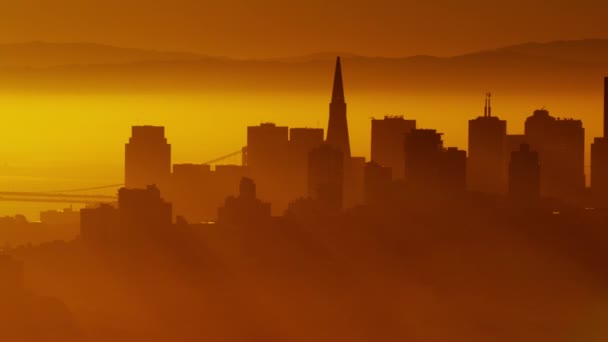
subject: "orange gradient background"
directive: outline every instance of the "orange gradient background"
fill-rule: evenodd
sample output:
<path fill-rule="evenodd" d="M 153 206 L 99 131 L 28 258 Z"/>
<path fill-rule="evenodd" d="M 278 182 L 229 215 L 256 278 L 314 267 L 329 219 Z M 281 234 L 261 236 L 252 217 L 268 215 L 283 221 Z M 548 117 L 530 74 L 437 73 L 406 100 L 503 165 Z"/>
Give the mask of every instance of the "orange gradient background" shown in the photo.
<path fill-rule="evenodd" d="M 591 1 L 548 5 L 543 1 L 514 1 L 490 4 L 485 1 L 441 1 L 430 4 L 413 1 L 299 1 L 287 3 L 275 0 L 218 2 L 187 0 L 145 2 L 128 0 L 93 0 L 85 2 L 73 0 L 25 0 L 3 3 L 0 13 L 2 34 L 0 45 L 32 41 L 59 42 L 86 42 L 163 51 L 188 51 L 211 56 L 225 56 L 235 59 L 260 59 L 338 51 L 368 56 L 408 56 L 422 54 L 446 56 L 530 41 L 545 41 L 561 39 L 603 38 L 608 30 L 608 4 Z M 173 162 L 202 162 L 239 150 L 246 142 L 246 126 L 269 122 L 295 127 L 326 127 L 334 62 L 328 61 L 326 79 L 315 86 L 315 91 L 288 91 L 277 93 L 265 91 L 191 90 L 181 91 L 176 84 L 174 91 L 140 92 L 121 89 L 100 91 L 83 89 L 54 91 L 52 84 L 40 91 L 0 90 L 0 108 L 3 120 L 0 126 L 0 191 L 47 191 L 121 183 L 123 176 L 123 148 L 130 134 L 130 126 L 140 124 L 164 125 L 173 150 Z M 588 143 L 601 132 L 601 75 L 581 93 L 552 93 L 502 92 L 485 84 L 478 84 L 475 91 L 460 92 L 458 84 L 467 80 L 454 80 L 454 92 L 396 92 L 372 91 L 364 78 L 350 79 L 353 68 L 346 57 L 343 63 L 352 149 L 354 155 L 369 156 L 370 134 L 370 116 L 399 115 L 418 120 L 419 127 L 436 129 L 444 134 L 445 145 L 466 148 L 468 120 L 482 114 L 484 92 L 494 90 L 494 113 L 508 122 L 508 133 L 522 133 L 525 118 L 535 109 L 546 106 L 554 116 L 583 118 Z M 0 203 L 0 215 L 24 213 L 32 220 L 41 208 L 61 208 L 62 204 Z M 238 163 L 238 158 L 226 162 Z"/>
<path fill-rule="evenodd" d="M 133 47 L 194 51 L 207 54 L 243 58 L 259 58 L 298 55 L 323 51 L 341 51 L 374 56 L 399 56 L 420 54 L 451 55 L 482 49 L 533 41 L 606 37 L 608 23 L 605 19 L 608 4 L 600 1 L 584 0 L 574 2 L 531 0 L 522 0 L 490 2 L 479 0 L 445 0 L 426 2 L 407 0 L 338 0 L 330 1 L 316 0 L 298 1 L 264 0 L 257 1 L 243 0 L 216 1 L 202 0 L 158 0 L 152 1 L 130 0 L 12 0 L 3 2 L 1 9 L 2 35 L 0 42 L 47 41 L 83 41 Z"/>

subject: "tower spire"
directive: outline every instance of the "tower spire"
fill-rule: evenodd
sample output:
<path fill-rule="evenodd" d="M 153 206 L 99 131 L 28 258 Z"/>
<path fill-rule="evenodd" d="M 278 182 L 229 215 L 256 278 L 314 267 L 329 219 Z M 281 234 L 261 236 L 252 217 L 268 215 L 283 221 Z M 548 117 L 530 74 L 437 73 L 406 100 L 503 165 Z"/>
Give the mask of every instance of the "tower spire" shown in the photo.
<path fill-rule="evenodd" d="M 484 98 L 485 103 L 484 110 L 484 117 L 487 117 L 488 111 L 488 103 L 487 94 L 485 100 Z"/>
<path fill-rule="evenodd" d="M 491 98 L 491 93 L 489 93 L 487 94 L 488 108 L 488 117 L 491 117 L 492 115 Z"/>
<path fill-rule="evenodd" d="M 604 119 L 603 117 L 604 123 L 603 121 L 604 129 L 604 133 L 603 131 L 604 138 L 608 138 L 608 77 L 605 77 L 604 80 Z"/>
<path fill-rule="evenodd" d="M 330 105 L 330 109 L 329 122 L 327 132 L 327 143 L 331 146 L 342 152 L 347 159 L 351 157 L 347 118 L 347 106 L 344 97 L 344 92 L 340 57 L 337 57 L 334 80 L 333 87 L 332 97 Z"/>
<path fill-rule="evenodd" d="M 341 60 L 338 55 L 336 63 L 334 80 L 332 98 L 332 103 L 345 103 L 342 75 L 341 64 Z"/>

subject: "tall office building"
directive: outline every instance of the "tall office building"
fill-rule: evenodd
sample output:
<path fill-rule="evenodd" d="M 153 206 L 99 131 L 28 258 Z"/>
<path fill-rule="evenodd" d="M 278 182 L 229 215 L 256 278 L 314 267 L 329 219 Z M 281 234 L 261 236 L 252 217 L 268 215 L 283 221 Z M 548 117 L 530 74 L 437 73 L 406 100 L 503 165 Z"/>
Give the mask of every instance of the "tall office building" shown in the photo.
<path fill-rule="evenodd" d="M 464 192 L 466 187 L 466 152 L 455 148 L 443 148 L 442 134 L 436 132 L 436 130 L 420 129 L 415 129 L 408 134 L 404 145 L 405 149 L 405 177 L 409 188 L 415 192 L 432 196 L 441 195 L 449 195 Z"/>
<path fill-rule="evenodd" d="M 340 57 L 338 57 L 336 64 L 333 88 L 332 97 L 330 105 L 330 111 L 326 142 L 335 149 L 343 153 L 345 160 L 351 156 L 347 118 L 347 105 L 345 101 Z"/>
<path fill-rule="evenodd" d="M 289 147 L 289 170 L 291 188 L 289 189 L 292 193 L 291 199 L 306 197 L 307 193 L 308 159 L 309 153 L 315 148 L 323 144 L 324 137 L 324 133 L 323 129 L 309 128 L 290 128 Z"/>
<path fill-rule="evenodd" d="M 539 156 L 537 152 L 530 150 L 530 146 L 526 144 L 522 144 L 519 150 L 512 152 L 509 165 L 509 170 L 508 193 L 511 200 L 519 205 L 528 205 L 537 201 L 540 197 L 541 170 L 539 162 Z"/>
<path fill-rule="evenodd" d="M 467 152 L 454 147 L 448 147 L 442 151 L 440 158 L 439 175 L 440 190 L 446 194 L 459 194 L 466 191 L 467 163 Z"/>
<path fill-rule="evenodd" d="M 288 127 L 282 126 L 278 126 L 273 123 L 263 123 L 258 126 L 251 126 L 247 128 L 247 163 L 251 171 L 253 176 L 258 176 L 261 174 L 275 172 L 277 167 L 284 167 L 285 162 L 288 154 L 288 140 L 289 134 Z"/>
<path fill-rule="evenodd" d="M 264 123 L 259 126 L 252 126 L 247 128 L 247 162 L 251 178 L 253 179 L 256 184 L 260 198 L 273 204 L 273 208 L 277 214 L 285 210 L 290 199 L 289 194 L 284 191 L 288 183 L 288 138 L 289 134 L 288 127 L 278 126 L 272 123 Z"/>
<path fill-rule="evenodd" d="M 128 239 L 133 239 L 137 240 L 154 236 L 156 237 L 171 227 L 172 223 L 172 205 L 164 201 L 158 188 L 154 186 L 149 186 L 145 189 L 131 189 L 123 188 L 119 190 L 118 197 L 118 215 L 121 232 Z"/>
<path fill-rule="evenodd" d="M 212 180 L 213 173 L 209 165 L 195 164 L 174 164 L 171 176 L 170 189 L 169 194 L 166 198 L 173 204 L 174 215 L 184 218 L 189 222 L 194 222 L 213 221 L 215 218 L 217 206 L 221 202 L 213 201 L 214 188 L 218 184 Z"/>
<path fill-rule="evenodd" d="M 608 206 L 608 76 L 604 80 L 604 99 L 603 136 L 601 137 L 595 138 L 591 146 L 591 191 L 596 205 L 603 207 Z"/>
<path fill-rule="evenodd" d="M 436 132 L 436 130 L 422 129 L 414 129 L 406 137 L 406 142 L 404 143 L 405 157 L 405 174 L 406 182 L 413 188 L 419 190 L 423 190 L 429 187 L 437 187 L 439 161 L 443 148 L 442 134 Z"/>
<path fill-rule="evenodd" d="M 326 142 L 330 146 L 335 150 L 341 152 L 344 159 L 342 164 L 343 174 L 343 182 L 342 186 L 343 192 L 341 200 L 341 207 L 350 207 L 358 205 L 363 202 L 363 172 L 365 161 L 363 157 L 353 158 L 351 153 L 347 117 L 347 107 L 344 95 L 344 90 L 340 57 L 338 57 L 336 64 L 332 96 Z"/>
<path fill-rule="evenodd" d="M 537 151 L 541 167 L 541 195 L 568 201 L 576 201 L 584 194 L 585 184 L 584 159 L 584 129 L 580 120 L 566 119 L 556 119 L 543 109 L 535 111 L 533 115 L 526 120 L 525 127 L 526 139 L 532 149 Z"/>
<path fill-rule="evenodd" d="M 130 140 L 125 146 L 125 188 L 145 188 L 150 185 L 155 185 L 161 189 L 165 188 L 169 179 L 171 171 L 171 145 L 167 143 L 164 127 L 144 126 L 133 126 Z"/>
<path fill-rule="evenodd" d="M 308 174 L 308 179 L 309 197 L 314 200 L 318 201 L 325 210 L 332 211 L 340 211 L 343 207 L 343 200 L 344 192 L 343 188 L 344 182 L 344 160 L 343 153 L 328 144 L 324 144 L 314 149 L 309 153 Z"/>
<path fill-rule="evenodd" d="M 411 130 L 416 129 L 416 120 L 406 120 L 401 116 L 385 116 L 383 120 L 372 119 L 371 144 L 371 160 L 376 163 L 382 166 L 392 168 L 392 179 L 404 179 L 405 153 L 403 148 L 406 136 Z"/>
<path fill-rule="evenodd" d="M 467 184 L 469 190 L 490 193 L 504 193 L 506 189 L 507 158 L 506 153 L 507 122 L 492 115 L 491 99 L 489 93 L 485 101 L 484 116 L 469 121 L 468 144 L 468 150 L 469 154 L 467 172 Z"/>
<path fill-rule="evenodd" d="M 506 168 L 508 171 L 508 165 L 510 160 L 511 154 L 511 153 L 519 150 L 522 144 L 526 144 L 527 143 L 526 136 L 523 134 L 507 134 L 506 139 L 506 157 L 507 161 L 506 164 L 507 164 Z"/>
<path fill-rule="evenodd" d="M 149 186 L 144 189 L 135 189 L 121 188 L 118 193 L 118 208 L 105 204 L 95 208 L 85 208 L 80 211 L 81 217 L 81 235 L 84 241 L 91 244 L 117 244 L 124 245 L 164 241 L 172 227 L 172 205 L 163 199 L 159 190 L 156 186 Z"/>

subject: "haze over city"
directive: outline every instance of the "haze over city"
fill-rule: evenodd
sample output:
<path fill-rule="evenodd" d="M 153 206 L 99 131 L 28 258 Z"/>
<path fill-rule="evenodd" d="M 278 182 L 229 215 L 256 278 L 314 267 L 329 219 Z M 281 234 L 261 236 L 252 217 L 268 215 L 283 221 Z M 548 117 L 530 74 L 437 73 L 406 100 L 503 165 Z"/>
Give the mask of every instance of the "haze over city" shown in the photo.
<path fill-rule="evenodd" d="M 90 44 L 25 43 L 0 46 L 0 64 L 4 68 L 1 99 L 6 114 L 2 132 L 6 143 L 0 148 L 3 172 L 0 182 L 6 190 L 37 191 L 78 188 L 120 182 L 122 162 L 119 152 L 131 125 L 142 124 L 166 125 L 168 137 L 175 143 L 174 160 L 204 162 L 231 152 L 246 144 L 244 127 L 262 122 L 275 122 L 289 126 L 324 127 L 327 93 L 331 85 L 331 53 L 281 61 L 238 61 L 175 53 L 162 53 Z M 391 114 L 416 119 L 422 127 L 434 127 L 445 133 L 445 141 L 462 148 L 466 147 L 466 120 L 482 111 L 482 97 L 488 90 L 494 93 L 495 112 L 510 121 L 508 131 L 512 133 L 523 132 L 523 120 L 536 109 L 546 107 L 557 116 L 582 118 L 585 122 L 587 143 L 600 132 L 602 82 L 598 75 L 608 68 L 601 60 L 608 60 L 608 40 L 587 40 L 515 46 L 447 59 L 409 58 L 388 60 L 345 55 L 343 59 L 350 72 L 345 76 L 351 100 L 349 116 L 353 149 L 358 155 L 369 156 L 370 118 Z M 35 204 L 24 204 L 25 214 L 34 219 L 41 208 Z M 1 214 L 17 214 L 13 205 L 2 203 L 0 209 Z"/>
<path fill-rule="evenodd" d="M 308 1 L 92 0 L 22 0 L 0 5 L 0 111 L 2 115 L 0 154 L 0 340 L 77 342 L 134 341 L 355 341 L 523 341 L 590 342 L 608 339 L 608 229 L 608 4 L 587 1 L 552 3 L 534 0 L 491 3 L 480 1 Z"/>

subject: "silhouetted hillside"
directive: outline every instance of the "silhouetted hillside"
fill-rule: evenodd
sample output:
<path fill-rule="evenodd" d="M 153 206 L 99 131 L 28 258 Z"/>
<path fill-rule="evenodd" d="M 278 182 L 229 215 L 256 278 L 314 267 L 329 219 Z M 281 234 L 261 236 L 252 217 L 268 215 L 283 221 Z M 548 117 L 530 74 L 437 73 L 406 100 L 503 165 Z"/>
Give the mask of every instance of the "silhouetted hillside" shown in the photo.
<path fill-rule="evenodd" d="M 605 64 L 608 59 L 608 40 L 602 39 L 590 39 L 588 40 L 562 41 L 557 41 L 549 43 L 529 43 L 507 47 L 498 50 L 519 53 L 523 55 L 554 58 L 565 61 L 577 62 L 587 64 Z"/>
<path fill-rule="evenodd" d="M 455 204 L 445 208 L 439 216 L 434 209 L 413 210 L 361 208 L 338 217 L 301 219 L 290 218 L 263 226 L 252 224 L 188 228 L 172 227 L 177 234 L 156 244 L 121 248 L 93 247 L 78 241 L 20 248 L 13 251 L 29 268 L 29 283 L 34 289 L 62 299 L 85 329 L 89 341 L 196 341 L 469 341 L 602 341 L 608 334 L 603 319 L 603 296 L 608 278 L 605 267 L 608 254 L 606 250 L 605 211 L 590 215 L 584 211 L 565 212 L 561 215 L 541 211 L 535 214 L 474 209 Z M 490 200 L 485 206 L 492 209 L 495 205 Z"/>
<path fill-rule="evenodd" d="M 124 49 L 88 44 L 61 45 L 37 43 L 0 47 L 0 66 L 4 66 L 0 79 L 5 90 L 26 90 L 133 91 L 173 91 L 196 90 L 227 92 L 236 91 L 326 91 L 327 75 L 331 74 L 331 62 L 335 54 L 322 53 L 299 57 L 261 60 L 240 60 L 210 57 L 194 54 Z M 585 92 L 595 88 L 602 75 L 608 74 L 608 40 L 585 40 L 545 43 L 531 43 L 451 57 L 416 56 L 399 58 L 367 57 L 343 54 L 349 73 L 349 83 L 352 90 L 394 92 L 461 91 L 487 89 L 504 92 L 513 91 L 520 93 L 527 91 L 544 92 L 550 91 Z"/>

